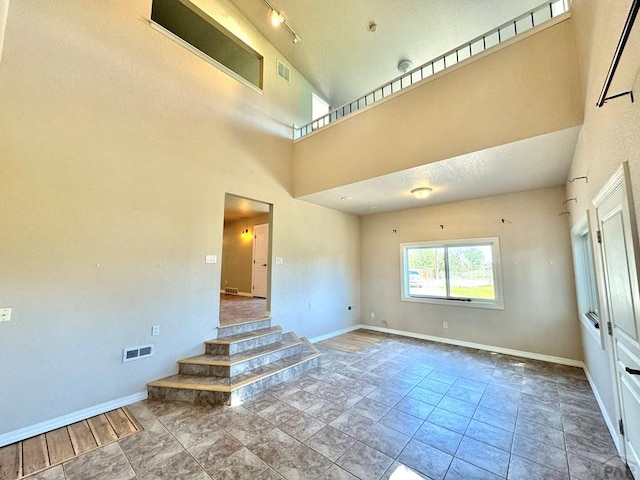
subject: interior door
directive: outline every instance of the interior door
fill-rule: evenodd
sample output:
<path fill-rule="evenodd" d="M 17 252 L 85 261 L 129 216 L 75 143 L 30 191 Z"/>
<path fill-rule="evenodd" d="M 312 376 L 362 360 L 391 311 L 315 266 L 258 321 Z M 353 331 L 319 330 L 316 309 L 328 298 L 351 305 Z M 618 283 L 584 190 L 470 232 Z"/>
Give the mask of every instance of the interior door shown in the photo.
<path fill-rule="evenodd" d="M 609 333 L 612 338 L 612 353 L 615 367 L 623 434 L 623 455 L 637 479 L 640 466 L 640 300 L 638 285 L 637 248 L 637 234 L 628 178 L 628 167 L 625 163 L 594 202 L 596 206 L 599 227 L 609 319 Z"/>
<path fill-rule="evenodd" d="M 266 298 L 268 289 L 269 244 L 269 224 L 254 225 L 253 257 L 252 276 L 252 296 Z"/>

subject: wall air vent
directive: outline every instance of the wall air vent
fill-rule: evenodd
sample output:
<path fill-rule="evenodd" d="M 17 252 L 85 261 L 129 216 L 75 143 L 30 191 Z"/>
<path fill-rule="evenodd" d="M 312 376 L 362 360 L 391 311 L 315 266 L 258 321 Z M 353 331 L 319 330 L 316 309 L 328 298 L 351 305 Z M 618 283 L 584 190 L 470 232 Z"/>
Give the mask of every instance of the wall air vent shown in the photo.
<path fill-rule="evenodd" d="M 122 361 L 126 362 L 143 358 L 148 357 L 153 355 L 153 345 L 143 345 L 145 346 L 131 347 L 123 349 Z"/>
<path fill-rule="evenodd" d="M 229 294 L 238 295 L 239 293 L 239 288 L 225 287 L 224 292 L 225 294 Z"/>
<path fill-rule="evenodd" d="M 277 75 L 288 83 L 290 83 L 290 69 L 283 63 L 279 60 L 277 60 Z"/>

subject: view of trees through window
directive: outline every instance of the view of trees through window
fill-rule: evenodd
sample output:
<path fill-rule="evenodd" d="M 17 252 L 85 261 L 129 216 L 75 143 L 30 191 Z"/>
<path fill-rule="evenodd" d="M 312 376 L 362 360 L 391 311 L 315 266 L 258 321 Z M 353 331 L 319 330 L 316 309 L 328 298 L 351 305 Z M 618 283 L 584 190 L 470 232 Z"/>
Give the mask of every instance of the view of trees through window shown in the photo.
<path fill-rule="evenodd" d="M 492 246 L 486 245 L 457 246 L 441 246 L 433 247 L 419 246 L 412 248 L 406 248 L 409 295 L 414 296 L 453 297 L 477 299 L 496 299 L 493 269 Z"/>

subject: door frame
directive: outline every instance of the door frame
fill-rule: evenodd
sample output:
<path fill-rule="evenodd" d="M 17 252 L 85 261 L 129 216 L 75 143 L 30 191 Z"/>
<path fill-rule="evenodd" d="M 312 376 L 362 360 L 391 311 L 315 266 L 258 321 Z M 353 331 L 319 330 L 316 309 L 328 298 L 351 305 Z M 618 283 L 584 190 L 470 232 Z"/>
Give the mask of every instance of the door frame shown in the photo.
<path fill-rule="evenodd" d="M 273 241 L 274 224 L 273 220 L 274 216 L 274 204 L 264 200 L 261 200 L 235 193 L 229 192 L 225 192 L 223 199 L 223 216 L 220 246 L 224 245 L 225 219 L 225 213 L 227 206 L 227 197 L 229 196 L 252 203 L 253 202 L 268 206 L 268 212 L 261 213 L 268 213 L 268 220 L 269 230 L 268 239 L 269 243 L 268 248 L 268 259 L 269 257 L 267 276 L 267 295 L 266 314 L 270 315 L 271 308 L 272 286 L 272 275 Z M 222 263 L 224 260 L 222 253 L 220 256 L 221 260 L 219 272 L 217 291 L 220 291 L 222 284 Z M 217 327 L 220 327 L 220 306 L 218 303 L 218 313 L 216 318 Z M 251 275 L 253 278 L 253 265 Z"/>
<path fill-rule="evenodd" d="M 624 161 L 592 201 L 594 207 L 598 234 L 602 231 L 602 221 L 607 219 L 601 217 L 598 209 L 603 205 L 616 193 L 621 189 L 623 196 L 621 207 L 623 216 L 626 208 L 631 236 L 631 251 L 635 268 L 635 275 L 632 281 L 635 282 L 635 293 L 632 297 L 634 315 L 640 319 L 640 298 L 638 294 L 638 281 L 640 252 L 638 235 L 628 162 Z M 606 306 L 605 317 L 603 323 L 608 362 L 614 390 L 615 408 L 615 420 L 624 419 L 625 415 L 622 406 L 622 396 L 616 351 L 617 346 L 613 334 L 607 333 L 610 324 L 613 329 L 611 314 L 611 301 L 609 293 L 609 282 L 605 260 L 604 244 L 598 239 L 599 259 L 599 269 L 603 276 L 604 302 Z M 627 463 L 627 455 L 626 440 L 617 427 L 613 429 L 612 435 L 621 458 Z"/>

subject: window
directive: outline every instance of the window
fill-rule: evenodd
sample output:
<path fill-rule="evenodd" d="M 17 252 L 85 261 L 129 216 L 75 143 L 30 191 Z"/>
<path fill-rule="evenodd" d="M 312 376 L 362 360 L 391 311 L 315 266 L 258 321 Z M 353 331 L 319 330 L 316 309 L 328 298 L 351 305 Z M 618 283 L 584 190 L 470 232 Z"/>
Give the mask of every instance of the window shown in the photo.
<path fill-rule="evenodd" d="M 253 50 L 215 21 L 204 12 L 187 0 L 153 0 L 151 16 L 152 24 L 159 25 L 163 31 L 201 57 L 209 61 L 231 75 L 260 89 L 262 89 L 263 57 Z"/>
<path fill-rule="evenodd" d="M 579 313 L 583 321 L 588 321 L 594 328 L 599 328 L 599 314 L 597 290 L 594 263 L 594 258 L 588 219 L 588 214 L 584 220 L 575 227 L 572 234 L 572 239 L 574 258 L 574 266 L 577 298 L 578 302 Z"/>
<path fill-rule="evenodd" d="M 426 242 L 406 243 L 400 244 L 402 272 L 402 301 L 408 301 L 496 309 L 503 309 L 502 285 L 500 264 L 499 241 L 497 237 L 475 239 L 453 240 L 441 242 Z"/>
<path fill-rule="evenodd" d="M 312 92 L 312 120 L 316 120 L 325 115 L 329 113 L 330 108 L 329 104 L 316 94 Z M 317 128 L 328 124 L 328 119 L 321 118 L 323 119 L 318 120 Z"/>

